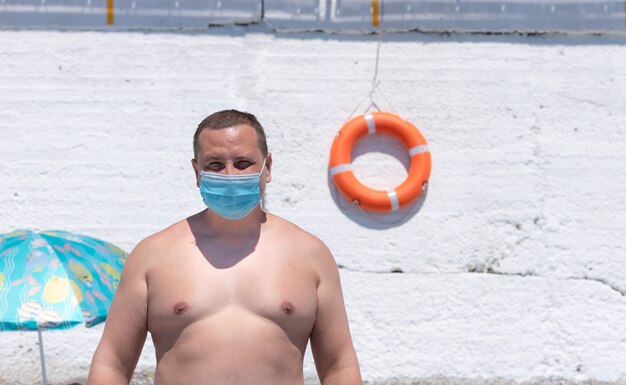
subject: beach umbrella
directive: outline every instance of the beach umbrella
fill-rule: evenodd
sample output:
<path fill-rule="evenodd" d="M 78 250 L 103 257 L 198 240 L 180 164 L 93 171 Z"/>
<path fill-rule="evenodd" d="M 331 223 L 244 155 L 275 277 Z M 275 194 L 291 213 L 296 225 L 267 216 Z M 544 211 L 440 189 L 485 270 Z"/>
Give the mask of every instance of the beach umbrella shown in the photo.
<path fill-rule="evenodd" d="M 0 330 L 33 330 L 38 332 L 42 373 L 42 384 L 47 385 L 42 336 L 42 330 L 59 329 L 67 329 L 82 323 L 89 327 L 105 321 L 115 290 L 119 283 L 121 269 L 127 257 L 126 253 L 114 245 L 94 238 L 62 231 L 36 231 L 21 230 L 0 235 Z"/>

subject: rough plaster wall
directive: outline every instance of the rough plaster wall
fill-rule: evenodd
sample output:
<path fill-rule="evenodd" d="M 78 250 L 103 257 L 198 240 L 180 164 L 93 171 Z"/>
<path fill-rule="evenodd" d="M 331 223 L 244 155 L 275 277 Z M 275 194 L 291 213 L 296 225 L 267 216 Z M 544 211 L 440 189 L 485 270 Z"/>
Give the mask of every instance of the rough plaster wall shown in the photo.
<path fill-rule="evenodd" d="M 381 82 L 374 101 L 417 125 L 429 141 L 434 163 L 428 193 L 410 209 L 395 217 L 365 216 L 356 209 L 340 210 L 347 202 L 334 198 L 327 177 L 327 157 L 334 134 L 352 113 L 362 113 L 375 71 L 376 36 L 342 36 L 318 34 L 276 34 L 252 28 L 228 28 L 199 33 L 0 31 L 0 233 L 19 228 L 62 229 L 104 238 L 130 251 L 140 239 L 202 208 L 190 166 L 192 131 L 209 112 L 232 107 L 254 112 L 266 128 L 274 159 L 273 180 L 266 195 L 266 207 L 325 240 L 340 265 L 352 330 L 365 381 L 373 382 L 455 378 L 474 383 L 559 378 L 569 382 L 588 381 L 626 382 L 626 188 L 626 37 L 429 36 L 410 34 L 384 36 L 377 79 Z M 44 333 L 49 382 L 57 384 L 83 379 L 103 327 Z M 407 158 L 398 143 L 384 138 L 367 138 L 356 148 L 356 175 L 372 187 L 389 188 L 404 180 Z M 0 333 L 0 383 L 35 384 L 39 379 L 37 336 L 33 332 Z M 148 341 L 137 370 L 148 377 L 154 366 L 154 354 Z M 314 378 L 314 368 L 307 356 L 306 378 Z"/>

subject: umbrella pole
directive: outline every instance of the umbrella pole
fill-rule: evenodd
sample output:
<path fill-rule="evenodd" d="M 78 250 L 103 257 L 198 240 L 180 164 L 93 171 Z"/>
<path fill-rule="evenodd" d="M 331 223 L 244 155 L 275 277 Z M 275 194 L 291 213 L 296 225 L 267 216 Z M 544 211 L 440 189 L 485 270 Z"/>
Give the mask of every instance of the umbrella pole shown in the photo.
<path fill-rule="evenodd" d="M 42 385 L 47 385 L 46 371 L 45 366 L 44 351 L 43 344 L 43 340 L 41 330 L 39 327 L 37 329 L 39 341 L 40 358 L 41 362 L 42 380 Z"/>

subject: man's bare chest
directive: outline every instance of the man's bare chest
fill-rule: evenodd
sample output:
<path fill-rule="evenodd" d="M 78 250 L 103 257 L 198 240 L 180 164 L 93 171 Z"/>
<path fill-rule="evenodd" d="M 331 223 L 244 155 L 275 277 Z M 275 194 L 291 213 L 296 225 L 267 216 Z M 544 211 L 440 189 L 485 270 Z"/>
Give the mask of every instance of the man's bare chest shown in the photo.
<path fill-rule="evenodd" d="M 252 254 L 228 267 L 217 267 L 197 253 L 190 252 L 173 255 L 168 258 L 161 258 L 161 262 L 150 270 L 147 278 L 148 286 L 148 327 L 153 334 L 176 335 L 192 324 L 202 322 L 209 324 L 212 319 L 224 320 L 224 315 L 236 314 L 258 320 L 264 320 L 283 329 L 289 335 L 300 335 L 311 328 L 315 321 L 317 301 L 317 287 L 316 278 L 309 266 L 296 256 Z"/>

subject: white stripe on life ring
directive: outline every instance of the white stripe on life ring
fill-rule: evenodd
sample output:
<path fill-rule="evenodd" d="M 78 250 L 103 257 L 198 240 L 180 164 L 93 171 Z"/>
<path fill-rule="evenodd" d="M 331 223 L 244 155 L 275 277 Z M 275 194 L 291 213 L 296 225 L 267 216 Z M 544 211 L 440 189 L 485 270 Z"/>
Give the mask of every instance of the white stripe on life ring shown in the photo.
<path fill-rule="evenodd" d="M 399 205 L 398 198 L 396 194 L 395 190 L 390 190 L 392 191 L 388 191 L 387 193 L 389 197 L 391 205 L 391 209 L 392 211 L 396 211 L 399 209 Z"/>
<path fill-rule="evenodd" d="M 334 167 L 329 170 L 331 178 L 332 177 L 339 173 L 350 171 L 352 170 L 350 162 L 345 164 L 341 164 Z"/>
<path fill-rule="evenodd" d="M 376 128 L 374 118 L 372 114 L 367 114 L 364 116 L 368 127 L 368 133 L 371 134 L 375 133 L 376 132 Z"/>
<path fill-rule="evenodd" d="M 428 145 L 419 145 L 409 149 L 409 153 L 410 157 L 414 156 L 414 155 L 422 153 L 429 152 L 429 150 Z"/>

